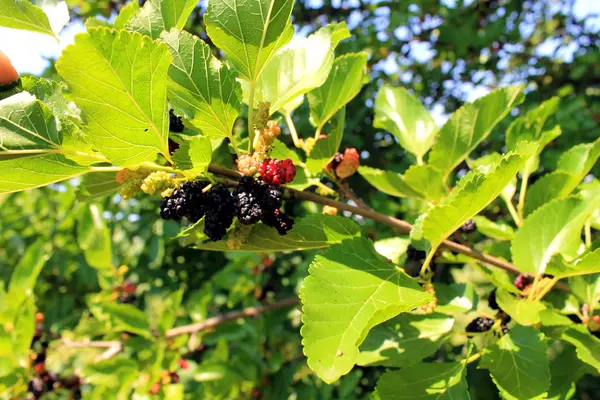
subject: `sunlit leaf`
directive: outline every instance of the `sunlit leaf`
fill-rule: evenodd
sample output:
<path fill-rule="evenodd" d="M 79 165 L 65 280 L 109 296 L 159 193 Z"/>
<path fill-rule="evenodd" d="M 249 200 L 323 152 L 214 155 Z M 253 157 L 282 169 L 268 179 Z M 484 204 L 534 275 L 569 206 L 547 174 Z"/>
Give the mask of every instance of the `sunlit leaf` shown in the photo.
<path fill-rule="evenodd" d="M 197 0 L 150 0 L 145 2 L 144 6 L 136 12 L 126 25 L 126 28 L 149 36 L 156 40 L 160 36 L 162 31 L 168 31 L 173 28 L 182 29 L 184 26 L 189 16 L 196 6 Z M 115 21 L 115 28 L 118 28 Z"/>
<path fill-rule="evenodd" d="M 47 16 L 42 9 L 25 0 L 0 0 L 0 10 L 3 10 L 0 14 L 0 26 L 17 29 L 43 33 L 57 38 L 51 27 Z"/>

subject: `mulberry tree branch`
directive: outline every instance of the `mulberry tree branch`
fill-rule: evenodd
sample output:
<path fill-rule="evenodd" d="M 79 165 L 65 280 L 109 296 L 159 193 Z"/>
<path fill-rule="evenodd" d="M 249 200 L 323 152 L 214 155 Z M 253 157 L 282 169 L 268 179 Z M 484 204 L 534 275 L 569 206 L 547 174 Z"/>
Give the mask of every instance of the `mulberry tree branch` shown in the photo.
<path fill-rule="evenodd" d="M 334 207 L 340 210 L 345 211 L 368 218 L 374 221 L 382 223 L 393 228 L 399 232 L 404 233 L 409 233 L 413 226 L 407 222 L 378 212 L 368 207 L 359 207 L 325 197 L 309 192 L 296 190 L 287 188 L 286 191 L 288 198 L 309 201 Z M 449 250 L 468 256 L 481 262 L 504 270 L 514 274 L 521 274 L 520 270 L 510 262 L 480 252 L 468 246 L 445 239 L 441 246 Z M 208 171 L 214 174 L 236 179 L 240 178 L 241 174 L 237 171 L 211 164 Z M 567 286 L 559 283 L 555 286 L 563 290 L 567 290 Z"/>

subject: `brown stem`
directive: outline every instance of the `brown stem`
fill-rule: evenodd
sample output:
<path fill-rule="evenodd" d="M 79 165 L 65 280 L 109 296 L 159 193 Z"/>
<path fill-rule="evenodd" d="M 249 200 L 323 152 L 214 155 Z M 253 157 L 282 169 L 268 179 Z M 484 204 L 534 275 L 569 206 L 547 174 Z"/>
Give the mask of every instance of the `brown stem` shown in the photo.
<path fill-rule="evenodd" d="M 64 347 L 69 348 L 104 348 L 108 349 L 96 358 L 96 362 L 108 359 L 112 357 L 122 351 L 123 347 L 121 341 L 86 341 L 76 342 L 68 340 L 63 338 L 62 341 Z"/>
<path fill-rule="evenodd" d="M 296 297 L 289 297 L 268 305 L 252 307 L 215 316 L 194 324 L 182 326 L 171 329 L 166 332 L 166 337 L 172 337 L 184 334 L 188 334 L 206 330 L 236 319 L 244 317 L 252 317 L 271 310 L 293 306 L 299 304 L 299 299 Z"/>
<path fill-rule="evenodd" d="M 288 197 L 301 200 L 309 201 L 334 207 L 340 210 L 349 212 L 387 225 L 402 233 L 408 233 L 412 230 L 412 225 L 405 221 L 377 212 L 370 208 L 363 208 L 354 206 L 309 192 L 296 190 L 287 188 L 286 190 Z M 441 246 L 449 250 L 466 255 L 486 264 L 497 267 L 514 274 L 521 274 L 520 270 L 514 265 L 502 259 L 485 254 L 465 245 L 448 240 L 444 240 Z M 242 176 L 239 172 L 216 165 L 212 164 L 209 167 L 209 172 L 233 178 L 238 178 Z M 568 290 L 567 286 L 559 282 L 555 287 L 564 290 Z"/>

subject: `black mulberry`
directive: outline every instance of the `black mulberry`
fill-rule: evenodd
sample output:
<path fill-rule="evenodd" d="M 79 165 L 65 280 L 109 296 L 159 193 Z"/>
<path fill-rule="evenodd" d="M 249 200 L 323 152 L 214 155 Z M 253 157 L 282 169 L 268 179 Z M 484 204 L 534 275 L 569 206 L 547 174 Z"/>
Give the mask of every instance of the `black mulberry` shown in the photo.
<path fill-rule="evenodd" d="M 162 199 L 160 206 L 160 214 L 161 218 L 169 220 L 180 220 L 185 217 L 192 222 L 196 222 L 205 215 L 205 211 L 204 204 L 205 196 L 202 190 L 207 185 L 206 182 L 186 182 L 173 191 L 172 195 Z"/>
<path fill-rule="evenodd" d="M 422 260 L 426 258 L 426 253 L 427 252 L 416 249 L 413 245 L 409 245 L 406 252 L 407 258 L 409 260 L 414 261 L 418 261 Z"/>
<path fill-rule="evenodd" d="M 183 132 L 184 128 L 181 117 L 175 115 L 173 109 L 169 109 L 169 120 L 170 124 L 169 125 L 169 129 L 170 131 L 175 133 L 179 133 Z"/>
<path fill-rule="evenodd" d="M 498 310 L 500 309 L 498 304 L 496 295 L 497 291 L 494 289 L 490 294 L 488 298 L 488 303 L 491 309 L 492 308 L 494 310 Z"/>
<path fill-rule="evenodd" d="M 233 192 L 233 203 L 236 215 L 238 219 L 242 224 L 247 225 L 254 224 L 261 220 L 263 213 L 263 202 L 264 192 L 260 186 L 256 184 L 252 177 L 245 176 L 240 181 L 238 185 Z"/>
<path fill-rule="evenodd" d="M 226 234 L 227 230 L 231 225 L 233 221 L 234 215 L 233 198 L 230 192 L 224 186 L 215 186 L 206 193 L 206 199 L 204 204 L 205 216 L 205 224 L 204 233 L 213 241 L 217 241 L 223 238 Z"/>
<path fill-rule="evenodd" d="M 286 214 L 277 209 L 271 213 L 264 215 L 262 220 L 264 224 L 270 227 L 276 228 L 280 235 L 285 235 L 288 231 L 292 229 L 294 221 Z"/>
<path fill-rule="evenodd" d="M 466 233 L 468 233 L 474 231 L 476 228 L 476 224 L 474 220 L 473 219 L 469 219 L 461 226 L 461 230 Z"/>
<path fill-rule="evenodd" d="M 487 331 L 491 329 L 494 323 L 493 319 L 485 317 L 478 317 L 473 320 L 468 324 L 466 328 L 466 332 L 480 333 Z"/>

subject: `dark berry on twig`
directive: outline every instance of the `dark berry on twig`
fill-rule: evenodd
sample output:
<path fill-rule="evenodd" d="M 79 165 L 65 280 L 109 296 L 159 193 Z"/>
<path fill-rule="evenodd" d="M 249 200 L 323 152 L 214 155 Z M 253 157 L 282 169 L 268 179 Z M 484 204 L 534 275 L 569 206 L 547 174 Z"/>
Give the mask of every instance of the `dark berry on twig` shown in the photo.
<path fill-rule="evenodd" d="M 485 317 L 477 317 L 468 324 L 466 328 L 466 332 L 481 333 L 490 330 L 494 323 L 493 319 Z"/>
<path fill-rule="evenodd" d="M 179 133 L 183 132 L 184 128 L 184 126 L 182 122 L 181 117 L 175 115 L 173 109 L 169 109 L 169 129 L 170 131 L 175 133 Z"/>
<path fill-rule="evenodd" d="M 473 219 L 469 219 L 461 226 L 461 230 L 466 233 L 468 233 L 474 231 L 476 228 L 476 224 L 474 220 Z"/>

